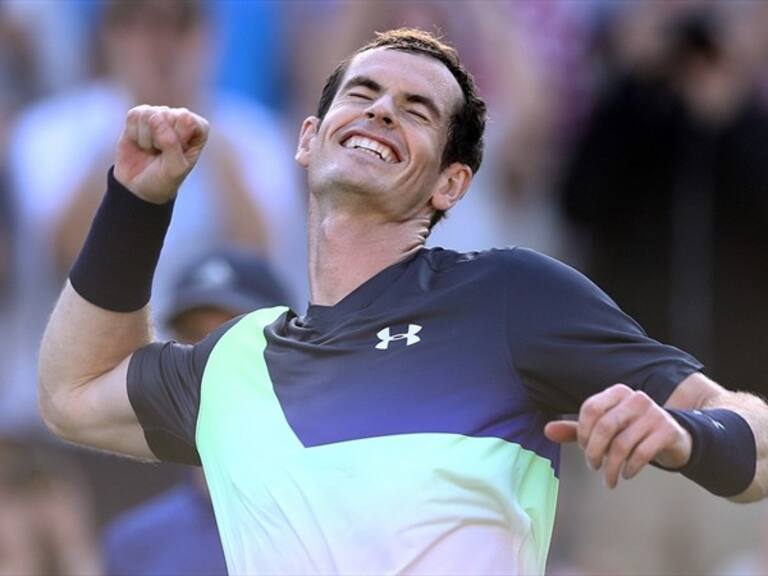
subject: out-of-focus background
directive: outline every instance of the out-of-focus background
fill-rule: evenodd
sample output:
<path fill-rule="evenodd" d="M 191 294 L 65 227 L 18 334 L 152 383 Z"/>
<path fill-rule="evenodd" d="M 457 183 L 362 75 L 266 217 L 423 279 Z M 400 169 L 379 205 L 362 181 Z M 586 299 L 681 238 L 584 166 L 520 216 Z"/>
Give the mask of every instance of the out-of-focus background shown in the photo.
<path fill-rule="evenodd" d="M 186 1 L 0 0 L 0 574 L 99 574 L 109 572 L 110 538 L 125 512 L 190 479 L 181 467 L 141 464 L 60 444 L 41 425 L 35 401 L 36 352 L 44 324 L 97 207 L 125 112 L 138 103 L 185 106 L 208 117 L 212 128 L 209 146 L 182 191 L 156 279 L 152 306 L 160 316 L 173 302 L 173 280 L 187 264 L 208 251 L 228 246 L 248 249 L 270 262 L 301 311 L 307 296 L 305 276 L 305 186 L 292 158 L 300 121 L 314 112 L 323 82 L 337 62 L 380 30 L 408 24 L 443 33 L 473 72 L 490 109 L 486 158 L 467 196 L 428 241 L 461 251 L 521 243 L 561 259 L 586 272 L 654 337 L 695 353 L 706 365 L 708 374 L 728 387 L 768 393 L 764 360 L 768 346 L 768 13 L 768 2 L 541 0 L 434 1 L 246 0 Z M 609 492 L 586 466 L 577 450 L 565 450 L 561 498 L 549 565 L 550 574 L 768 574 L 768 509 L 764 503 L 740 507 L 718 499 L 676 475 L 653 469 Z"/>

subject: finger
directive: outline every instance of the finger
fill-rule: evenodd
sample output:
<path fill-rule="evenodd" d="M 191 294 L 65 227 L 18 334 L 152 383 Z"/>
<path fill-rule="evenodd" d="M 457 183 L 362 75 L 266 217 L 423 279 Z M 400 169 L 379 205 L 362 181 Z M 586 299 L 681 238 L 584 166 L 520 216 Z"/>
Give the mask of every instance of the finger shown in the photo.
<path fill-rule="evenodd" d="M 147 123 L 150 129 L 151 143 L 154 149 L 164 152 L 173 152 L 179 149 L 180 143 L 176 134 L 163 111 L 155 111 L 149 118 Z"/>
<path fill-rule="evenodd" d="M 169 121 L 167 116 L 164 111 L 160 110 L 153 114 L 149 122 L 152 138 L 153 147 L 162 152 L 162 160 L 165 168 L 168 175 L 175 178 L 184 175 L 189 167 L 189 165 L 184 155 L 181 143 L 176 132 Z"/>
<path fill-rule="evenodd" d="M 159 106 L 155 108 L 155 114 L 160 115 L 166 123 L 173 128 L 173 112 L 169 107 L 165 106 Z"/>
<path fill-rule="evenodd" d="M 558 443 L 571 442 L 575 442 L 577 439 L 578 423 L 574 421 L 559 420 L 561 421 L 557 421 L 549 422 L 544 429 L 545 436 L 550 440 Z"/>
<path fill-rule="evenodd" d="M 130 109 L 126 116 L 126 120 L 124 129 L 122 139 L 126 140 L 136 146 L 138 142 L 138 124 L 140 120 L 141 111 L 140 106 Z"/>
<path fill-rule="evenodd" d="M 202 146 L 207 138 L 208 128 L 207 122 L 201 117 L 183 108 L 174 111 L 174 129 L 178 135 L 185 152 Z"/>
<path fill-rule="evenodd" d="M 154 151 L 152 133 L 150 122 L 154 114 L 154 110 L 149 107 L 147 107 L 141 110 L 138 123 L 138 131 L 137 144 L 139 148 L 145 151 L 150 152 Z"/>
<path fill-rule="evenodd" d="M 631 389 L 625 385 L 621 384 L 617 384 L 608 388 L 602 392 L 591 397 L 582 404 L 579 414 L 578 440 L 581 447 L 585 448 L 592 433 L 592 429 L 601 417 L 608 411 L 617 405 L 628 395 L 632 393 Z"/>
<path fill-rule="evenodd" d="M 185 108 L 172 108 L 164 107 L 163 114 L 165 119 L 171 125 L 184 151 L 186 151 L 190 140 L 193 139 L 196 125 L 193 119 L 197 116 Z"/>
<path fill-rule="evenodd" d="M 640 444 L 638 444 L 627 460 L 622 474 L 625 479 L 629 479 L 634 477 L 662 451 L 671 441 L 672 432 L 666 428 L 652 431 Z"/>
<path fill-rule="evenodd" d="M 191 113 L 187 108 L 175 108 L 169 111 L 169 121 L 173 127 L 178 136 L 180 141 L 184 142 L 190 136 L 183 131 L 181 119 L 185 116 Z"/>
<path fill-rule="evenodd" d="M 602 416 L 594 425 L 587 444 L 584 450 L 588 465 L 595 470 L 601 467 L 607 451 L 614 438 L 636 420 L 644 416 L 653 403 L 648 396 L 641 392 L 630 392 L 630 394 L 624 397 L 620 403 Z"/>
<path fill-rule="evenodd" d="M 609 447 L 605 458 L 604 469 L 604 477 L 605 483 L 608 488 L 613 489 L 617 485 L 620 473 L 627 460 L 638 445 L 647 437 L 651 434 L 653 430 L 648 419 L 641 418 L 636 420 L 614 438 Z"/>
<path fill-rule="evenodd" d="M 207 141 L 209 132 L 209 125 L 206 120 L 194 114 L 190 121 L 195 125 L 188 140 L 186 149 L 188 153 L 199 154 L 203 147 Z"/>

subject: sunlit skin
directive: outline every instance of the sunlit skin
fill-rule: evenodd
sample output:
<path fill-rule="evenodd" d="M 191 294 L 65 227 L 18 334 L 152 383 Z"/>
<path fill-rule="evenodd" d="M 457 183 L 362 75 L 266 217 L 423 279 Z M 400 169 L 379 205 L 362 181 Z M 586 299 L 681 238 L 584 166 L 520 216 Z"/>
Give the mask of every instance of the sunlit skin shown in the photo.
<path fill-rule="evenodd" d="M 412 253 L 424 244 L 434 210 L 448 210 L 464 195 L 472 178 L 472 170 L 458 161 L 441 169 L 443 151 L 447 140 L 450 118 L 463 101 L 461 89 L 449 70 L 440 62 L 428 56 L 383 48 L 365 51 L 352 59 L 339 90 L 322 122 L 314 116 L 303 122 L 296 159 L 307 170 L 310 194 L 309 205 L 310 290 L 312 303 L 332 305 L 375 273 Z M 389 163 L 364 151 L 346 148 L 342 145 L 352 133 L 388 144 L 394 151 L 398 161 Z"/>
<path fill-rule="evenodd" d="M 385 218 L 396 220 L 430 216 L 429 200 L 439 175 L 442 153 L 446 142 L 450 115 L 461 103 L 463 98 L 457 82 L 443 64 L 426 56 L 386 49 L 378 49 L 365 52 L 354 59 L 341 83 L 341 87 L 322 122 L 312 117 L 303 125 L 302 138 L 309 137 L 309 158 L 300 157 L 299 162 L 308 169 L 309 186 L 312 194 L 339 205 L 358 204 L 360 211 L 367 213 L 378 211 Z M 357 130 L 391 141 L 401 157 L 398 163 L 388 164 L 362 151 L 342 148 L 341 143 L 350 133 Z M 411 100 L 415 95 L 434 103 L 431 107 Z"/>

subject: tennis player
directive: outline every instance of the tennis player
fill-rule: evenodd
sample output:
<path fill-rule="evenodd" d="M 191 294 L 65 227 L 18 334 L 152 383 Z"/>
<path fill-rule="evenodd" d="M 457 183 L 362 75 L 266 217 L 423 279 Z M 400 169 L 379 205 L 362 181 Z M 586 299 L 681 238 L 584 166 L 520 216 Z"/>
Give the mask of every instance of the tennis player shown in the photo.
<path fill-rule="evenodd" d="M 588 279 L 559 262 L 522 248 L 467 254 L 423 247 L 432 225 L 464 196 L 481 162 L 485 107 L 454 50 L 425 32 L 403 29 L 383 33 L 340 65 L 328 79 L 317 114 L 302 124 L 296 159 L 308 172 L 310 305 L 303 316 L 283 307 L 260 309 L 230 321 L 196 346 L 151 341 L 148 307 L 152 277 L 179 188 L 204 148 L 209 127 L 203 118 L 185 110 L 143 105 L 128 112 L 102 205 L 45 332 L 40 359 L 40 403 L 48 426 L 70 441 L 139 458 L 202 464 L 209 485 L 230 573 L 336 573 L 543 574 L 554 519 L 560 442 L 576 441 L 610 487 L 651 463 L 679 472 L 715 494 L 744 501 L 761 499 L 768 491 L 768 410 L 760 398 L 724 389 L 701 373 L 702 365 L 686 353 L 653 340 Z M 559 420 L 557 414 L 578 414 L 577 421 Z"/>

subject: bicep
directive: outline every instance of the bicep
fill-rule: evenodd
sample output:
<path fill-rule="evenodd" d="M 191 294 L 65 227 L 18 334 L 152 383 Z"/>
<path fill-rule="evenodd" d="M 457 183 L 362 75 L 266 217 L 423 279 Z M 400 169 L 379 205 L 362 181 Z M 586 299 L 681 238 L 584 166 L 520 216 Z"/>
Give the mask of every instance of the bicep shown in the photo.
<path fill-rule="evenodd" d="M 70 420 L 75 424 L 57 432 L 67 440 L 79 444 L 140 459 L 156 460 L 147 442 L 142 428 L 129 399 L 127 387 L 128 367 L 131 360 L 130 355 L 113 369 L 73 390 L 63 401 L 68 405 L 63 407 L 64 412 L 70 415 Z"/>

